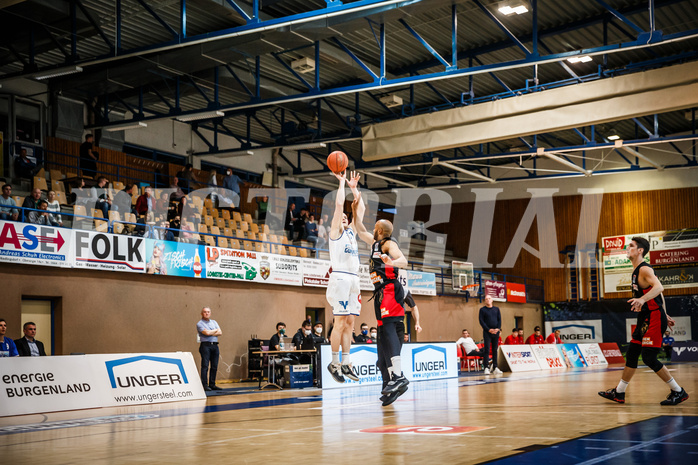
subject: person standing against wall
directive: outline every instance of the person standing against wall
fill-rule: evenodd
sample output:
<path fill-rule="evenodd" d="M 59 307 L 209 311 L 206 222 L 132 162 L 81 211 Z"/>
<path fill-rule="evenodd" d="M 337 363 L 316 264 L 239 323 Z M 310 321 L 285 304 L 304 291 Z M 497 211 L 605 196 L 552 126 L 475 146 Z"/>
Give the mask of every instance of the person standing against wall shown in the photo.
<path fill-rule="evenodd" d="M 493 298 L 489 295 L 485 297 L 485 306 L 481 307 L 479 313 L 479 321 L 483 329 L 484 349 L 484 363 L 485 367 L 484 374 L 502 374 L 501 370 L 497 367 L 497 355 L 499 335 L 501 331 L 501 313 L 498 307 L 493 306 Z M 491 368 L 487 365 L 487 358 L 491 348 L 492 361 Z"/>
<path fill-rule="evenodd" d="M 199 352 L 201 356 L 201 380 L 205 390 L 207 391 L 223 389 L 215 384 L 219 358 L 218 336 L 222 336 L 222 332 L 217 322 L 210 318 L 212 310 L 208 307 L 204 307 L 201 312 L 202 319 L 197 323 L 197 331 L 199 335 L 200 343 Z M 210 363 L 210 373 L 209 370 L 209 361 Z"/>

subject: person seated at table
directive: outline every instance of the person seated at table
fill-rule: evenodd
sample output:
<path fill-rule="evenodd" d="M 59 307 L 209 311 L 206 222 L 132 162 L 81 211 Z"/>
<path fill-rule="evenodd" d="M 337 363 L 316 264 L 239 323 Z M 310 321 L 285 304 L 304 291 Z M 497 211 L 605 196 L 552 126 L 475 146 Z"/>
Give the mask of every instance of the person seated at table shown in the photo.
<path fill-rule="evenodd" d="M 360 327 L 361 329 L 360 333 L 356 338 L 355 342 L 360 343 L 372 343 L 376 341 L 372 340 L 369 334 L 369 327 L 366 323 L 362 323 Z"/>
<path fill-rule="evenodd" d="M 312 350 L 315 348 L 314 339 L 312 333 L 310 321 L 304 319 L 302 326 L 294 336 L 292 342 L 293 346 L 298 350 Z M 308 353 L 301 353 L 298 358 L 301 364 L 310 364 L 312 360 L 312 354 Z"/>
<path fill-rule="evenodd" d="M 286 326 L 284 322 L 278 322 L 276 326 L 276 333 L 270 338 L 269 343 L 269 351 L 276 351 L 280 350 L 280 339 L 284 337 Z"/>

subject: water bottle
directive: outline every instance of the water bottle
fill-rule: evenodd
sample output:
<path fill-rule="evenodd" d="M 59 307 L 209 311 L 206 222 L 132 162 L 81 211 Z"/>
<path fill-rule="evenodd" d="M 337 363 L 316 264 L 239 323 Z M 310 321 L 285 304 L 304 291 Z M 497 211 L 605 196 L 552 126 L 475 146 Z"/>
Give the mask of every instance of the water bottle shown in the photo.
<path fill-rule="evenodd" d="M 282 335 L 279 339 L 279 346 L 280 350 L 284 350 L 285 349 L 283 336 Z"/>

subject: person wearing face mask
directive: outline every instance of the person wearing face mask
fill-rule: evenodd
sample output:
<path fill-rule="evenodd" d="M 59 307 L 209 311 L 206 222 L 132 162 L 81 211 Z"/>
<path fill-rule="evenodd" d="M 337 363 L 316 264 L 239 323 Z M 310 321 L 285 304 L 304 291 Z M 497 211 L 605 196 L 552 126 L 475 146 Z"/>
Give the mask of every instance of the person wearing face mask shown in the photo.
<path fill-rule="evenodd" d="M 280 339 L 284 337 L 286 325 L 282 322 L 278 322 L 276 326 L 276 333 L 270 338 L 269 343 L 269 351 L 276 351 L 280 350 Z"/>
<path fill-rule="evenodd" d="M 361 326 L 361 330 L 360 334 L 356 337 L 356 342 L 359 343 L 371 343 L 375 342 L 375 335 L 373 339 L 371 339 L 369 332 L 369 328 L 367 324 L 362 322 Z"/>
<path fill-rule="evenodd" d="M 294 336 L 292 340 L 292 344 L 298 349 L 305 350 L 309 350 L 314 348 L 314 342 L 312 334 L 311 325 L 310 321 L 304 320 L 301 327 Z"/>
<path fill-rule="evenodd" d="M 377 337 L 377 328 L 375 327 L 371 327 L 369 333 L 371 341 L 370 343 L 376 343 Z"/>

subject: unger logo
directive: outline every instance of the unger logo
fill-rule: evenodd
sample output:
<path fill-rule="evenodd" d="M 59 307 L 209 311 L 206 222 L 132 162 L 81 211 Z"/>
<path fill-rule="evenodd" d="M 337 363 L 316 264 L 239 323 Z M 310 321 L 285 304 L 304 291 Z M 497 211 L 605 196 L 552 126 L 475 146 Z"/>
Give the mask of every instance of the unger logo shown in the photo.
<path fill-rule="evenodd" d="M 552 331 L 561 330 L 560 338 L 564 341 L 569 341 L 573 342 L 578 341 L 591 341 L 595 339 L 595 327 L 591 325 L 569 324 L 570 325 L 554 326 L 552 327 Z M 572 329 L 573 332 L 566 331 Z"/>
<path fill-rule="evenodd" d="M 152 386 L 166 386 L 178 384 L 188 384 L 188 380 L 181 360 L 177 359 L 147 356 L 137 356 L 128 358 L 109 361 L 105 363 L 111 386 L 114 390 L 118 387 L 122 388 Z M 177 370 L 172 370 L 168 373 L 128 375 L 115 376 L 114 368 L 141 361 L 143 360 L 165 364 L 168 368 L 171 365 L 176 366 Z"/>
<path fill-rule="evenodd" d="M 413 373 L 430 372 L 435 372 L 447 370 L 447 356 L 445 348 L 434 345 L 426 345 L 412 350 L 413 366 Z M 418 355 L 422 353 L 421 357 Z"/>

